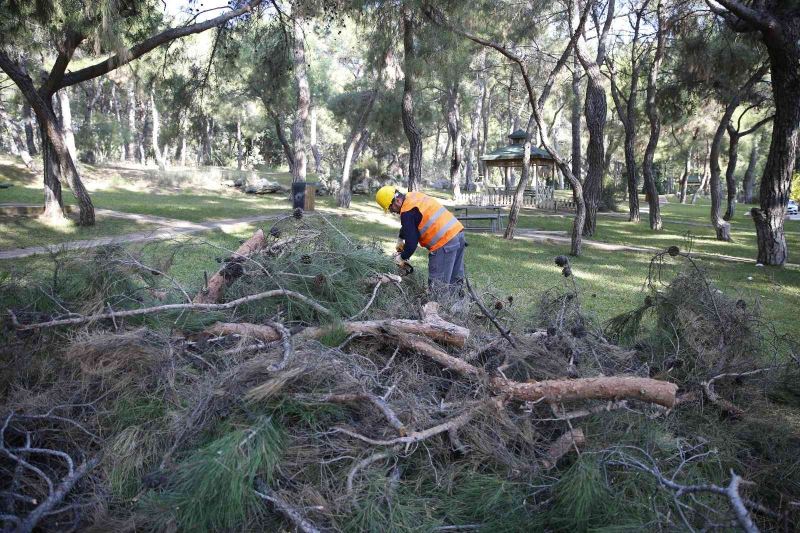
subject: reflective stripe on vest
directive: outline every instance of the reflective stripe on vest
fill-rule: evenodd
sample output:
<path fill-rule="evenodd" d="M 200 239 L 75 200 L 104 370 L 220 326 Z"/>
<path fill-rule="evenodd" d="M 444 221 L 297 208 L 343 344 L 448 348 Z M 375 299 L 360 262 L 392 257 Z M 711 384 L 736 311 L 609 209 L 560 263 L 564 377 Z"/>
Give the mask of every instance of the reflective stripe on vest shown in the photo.
<path fill-rule="evenodd" d="M 435 199 L 423 193 L 411 191 L 407 194 L 401 208 L 401 213 L 408 211 L 416 207 L 423 216 L 419 226 L 420 235 L 419 244 L 433 252 L 443 246 L 464 229 L 458 219 L 439 202 Z"/>

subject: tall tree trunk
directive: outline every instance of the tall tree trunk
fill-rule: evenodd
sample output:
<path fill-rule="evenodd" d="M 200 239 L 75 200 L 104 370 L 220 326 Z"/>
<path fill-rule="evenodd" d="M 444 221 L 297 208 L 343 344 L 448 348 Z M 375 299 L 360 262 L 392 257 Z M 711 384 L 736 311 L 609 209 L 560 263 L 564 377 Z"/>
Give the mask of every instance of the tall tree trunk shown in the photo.
<path fill-rule="evenodd" d="M 664 54 L 666 39 L 666 23 L 663 12 L 661 0 L 659 0 L 657 6 L 658 27 L 656 37 L 656 48 L 648 77 L 648 82 L 646 96 L 646 111 L 650 124 L 650 134 L 642 165 L 643 177 L 647 192 L 649 208 L 649 222 L 651 230 L 660 231 L 663 226 L 660 211 L 659 196 L 655 180 L 654 164 L 653 164 L 655 152 L 659 141 L 661 126 L 661 119 L 657 104 L 658 91 L 657 86 L 660 69 Z"/>
<path fill-rule="evenodd" d="M 701 176 L 701 180 L 698 186 L 693 193 L 691 204 L 693 205 L 696 203 L 698 195 L 706 191 L 710 177 L 709 164 L 711 152 L 711 145 L 710 141 L 706 140 L 706 154 L 704 160 L 703 172 Z"/>
<path fill-rule="evenodd" d="M 314 161 L 314 165 L 315 173 L 319 175 L 322 173 L 322 153 L 318 144 L 317 131 L 317 107 L 311 107 L 310 112 L 310 145 Z"/>
<path fill-rule="evenodd" d="M 581 138 L 581 102 L 583 98 L 581 83 L 581 77 L 579 69 L 579 62 L 576 54 L 573 57 L 573 66 L 571 86 L 572 92 L 571 119 L 571 167 L 573 175 L 579 180 L 582 176 L 582 161 Z"/>
<path fill-rule="evenodd" d="M 741 138 L 754 132 L 773 118 L 769 117 L 760 121 L 746 131 L 740 131 L 741 121 L 741 115 L 736 129 L 729 123 L 727 127 L 727 131 L 729 136 L 729 154 L 726 172 L 727 204 L 726 214 L 722 218 L 727 221 L 731 220 L 735 214 L 736 196 L 736 185 L 735 172 L 738 156 L 738 146 Z"/>
<path fill-rule="evenodd" d="M 587 149 L 587 171 L 583 186 L 584 199 L 586 206 L 586 219 L 583 231 L 584 236 L 593 236 L 596 230 L 596 215 L 601 194 L 602 171 L 604 160 L 604 132 L 607 110 L 605 90 L 597 81 L 589 77 L 584 110 L 589 138 Z"/>
<path fill-rule="evenodd" d="M 692 168 L 692 163 L 696 141 L 700 131 L 700 127 L 698 125 L 695 129 L 686 151 L 684 170 L 683 174 L 680 180 L 680 204 L 686 204 L 686 199 L 688 187 L 688 181 Z"/>
<path fill-rule="evenodd" d="M 344 161 L 342 171 L 341 184 L 338 195 L 338 206 L 344 208 L 349 208 L 352 199 L 351 184 L 351 170 L 354 151 L 359 138 L 363 131 L 359 130 L 352 133 L 346 144 Z"/>
<path fill-rule="evenodd" d="M 460 98 L 459 89 L 459 82 L 455 81 L 448 91 L 447 112 L 447 124 L 448 134 L 451 140 L 452 152 L 449 176 L 450 178 L 450 185 L 454 195 L 460 194 L 462 154 L 461 124 L 459 114 L 459 102 Z"/>
<path fill-rule="evenodd" d="M 726 127 L 735 109 L 738 105 L 738 98 L 736 98 L 737 102 L 728 105 L 719 123 L 712 141 L 709 161 L 710 175 L 710 182 L 711 208 L 710 214 L 712 225 L 714 226 L 717 240 L 730 241 L 730 224 L 722 219 L 720 215 L 721 208 L 722 194 L 720 183 L 721 171 L 719 162 L 719 158 L 722 140 L 726 131 Z"/>
<path fill-rule="evenodd" d="M 284 131 L 282 116 L 277 113 L 273 112 L 271 114 L 277 137 L 283 149 L 289 169 L 293 176 L 295 175 L 294 166 L 295 168 L 295 162 L 294 157 L 295 153 L 286 138 Z"/>
<path fill-rule="evenodd" d="M 784 25 L 784 31 L 789 34 L 784 38 L 790 43 L 783 47 L 768 44 L 775 111 L 770 149 L 762 176 L 760 188 L 760 208 L 753 208 L 751 212 L 756 228 L 758 247 L 758 262 L 767 265 L 782 265 L 789 259 L 784 232 L 784 221 L 793 172 L 795 167 L 798 147 L 798 133 L 800 129 L 800 51 L 796 43 L 800 42 L 800 24 L 795 20 L 794 26 Z"/>
<path fill-rule="evenodd" d="M 27 147 L 26 141 L 24 137 L 24 128 L 14 121 L 0 101 L 0 121 L 8 132 L 10 139 L 11 150 L 13 155 L 18 155 L 29 169 L 33 169 L 33 161 Z"/>
<path fill-rule="evenodd" d="M 186 165 L 187 148 L 186 137 L 185 133 L 181 127 L 180 140 L 180 163 L 181 167 L 185 167 Z"/>
<path fill-rule="evenodd" d="M 436 136 L 434 146 L 434 153 L 433 160 L 434 166 L 438 165 L 439 157 L 440 146 L 441 132 L 441 120 L 437 119 L 436 126 Z"/>
<path fill-rule="evenodd" d="M 527 135 L 523 147 L 523 155 L 521 176 L 516 188 L 509 215 L 508 223 L 504 235 L 504 239 L 513 239 L 514 232 L 516 227 L 519 214 L 523 203 L 525 190 L 529 180 L 530 170 L 531 132 L 535 123 L 535 119 L 532 113 L 526 127 L 526 131 Z"/>
<path fill-rule="evenodd" d="M 744 203 L 751 204 L 754 202 L 753 193 L 755 178 L 755 173 L 758 155 L 759 141 L 754 139 L 751 149 L 747 168 L 744 175 L 743 182 Z"/>
<path fill-rule="evenodd" d="M 363 137 L 367 137 L 367 131 L 364 127 L 371 113 L 379 91 L 383 82 L 383 78 L 384 66 L 387 60 L 384 60 L 378 71 L 373 89 L 367 95 L 364 104 L 356 121 L 353 125 L 347 141 L 345 144 L 345 155 L 343 165 L 341 180 L 341 185 L 338 196 L 338 206 L 344 208 L 349 208 L 352 199 L 351 186 L 351 170 L 354 159 L 356 149 Z"/>
<path fill-rule="evenodd" d="M 61 196 L 61 187 L 58 181 L 60 177 L 65 178 L 73 194 L 78 201 L 80 210 L 79 219 L 79 226 L 90 226 L 95 224 L 94 208 L 88 193 L 81 181 L 68 147 L 64 132 L 57 123 L 52 105 L 45 102 L 42 110 L 37 109 L 38 105 L 32 103 L 42 130 L 43 144 L 46 156 L 43 160 L 45 168 L 45 216 L 51 218 L 63 218 L 63 202 Z"/>
<path fill-rule="evenodd" d="M 137 132 L 136 121 L 136 99 L 135 86 L 132 79 L 127 85 L 127 111 L 128 115 L 127 120 L 127 131 L 125 136 L 124 147 L 127 161 L 134 161 L 138 152 L 136 145 Z"/>
<path fill-rule="evenodd" d="M 236 133 L 237 155 L 237 170 L 241 171 L 243 162 L 243 147 L 242 140 L 241 123 L 241 119 L 237 118 L 236 125 Z"/>
<path fill-rule="evenodd" d="M 603 77 L 598 66 L 605 62 L 606 46 L 606 41 L 615 10 L 615 0 L 609 0 L 607 7 L 606 18 L 602 31 L 598 39 L 597 53 L 595 60 L 590 60 L 580 44 L 576 47 L 577 55 L 587 75 L 587 89 L 584 109 L 589 137 L 587 149 L 587 171 L 583 186 L 584 203 L 586 204 L 586 219 L 583 229 L 583 236 L 593 236 L 596 230 L 596 215 L 602 191 L 604 155 L 604 139 L 607 110 L 606 94 L 603 85 Z"/>
<path fill-rule="evenodd" d="M 75 142 L 70 101 L 67 89 L 63 89 L 57 92 L 60 107 L 61 121 L 61 127 L 63 132 L 66 145 L 73 162 L 77 162 L 77 152 Z"/>
<path fill-rule="evenodd" d="M 305 181 L 307 172 L 306 141 L 305 133 L 307 126 L 310 102 L 310 93 L 306 67 L 305 49 L 304 44 L 303 19 L 296 13 L 293 22 L 293 68 L 297 101 L 296 116 L 292 130 L 292 142 L 294 149 L 294 164 L 292 168 L 292 182 Z"/>
<path fill-rule="evenodd" d="M 152 88 L 150 91 L 150 102 L 152 126 L 151 136 L 152 135 L 151 140 L 155 158 L 160 171 L 166 170 L 166 156 L 161 150 L 159 137 L 160 135 L 160 118 L 154 97 Z"/>
<path fill-rule="evenodd" d="M 471 118 L 471 130 L 465 169 L 465 181 L 467 192 L 473 189 L 472 184 L 474 180 L 474 166 L 473 161 L 476 156 L 476 150 L 478 146 L 479 131 L 481 120 L 482 106 L 485 99 L 486 87 L 486 81 L 483 73 L 478 73 L 477 80 L 479 94 L 476 99 Z M 481 64 L 485 67 L 485 49 L 483 52 Z"/>
<path fill-rule="evenodd" d="M 414 116 L 414 103 L 413 99 L 416 81 L 416 54 L 414 40 L 414 20 L 412 10 L 405 5 L 402 9 L 403 13 L 404 76 L 404 82 L 402 104 L 402 119 L 404 130 L 409 142 L 409 158 L 407 182 L 409 191 L 415 190 L 421 186 L 422 152 L 422 134 Z"/>
<path fill-rule="evenodd" d="M 482 131 L 479 148 L 479 174 L 483 175 L 485 181 L 488 181 L 488 172 L 485 162 L 480 159 L 485 154 L 488 141 L 489 129 L 489 123 L 491 116 L 491 110 L 492 102 L 491 91 L 487 83 L 486 90 L 484 94 L 481 117 Z"/>
<path fill-rule="evenodd" d="M 722 193 L 721 188 L 721 170 L 719 160 L 722 141 L 732 116 L 739 105 L 743 96 L 747 95 L 755 84 L 765 75 L 768 69 L 764 66 L 754 73 L 741 88 L 738 88 L 729 101 L 721 118 L 712 141 L 709 160 L 710 174 L 710 183 L 711 207 L 710 218 L 716 232 L 716 239 L 724 241 L 730 241 L 730 224 L 721 218 Z"/>
<path fill-rule="evenodd" d="M 0 53 L 0 67 L 17 85 L 34 112 L 41 130 L 43 144 L 45 193 L 45 216 L 49 218 L 63 218 L 63 205 L 59 177 L 65 177 L 74 195 L 78 201 L 80 210 L 79 225 L 89 226 L 95 223 L 93 204 L 81 181 L 73 160 L 70 155 L 61 126 L 56 118 L 52 101 L 53 94 L 44 90 L 40 93 L 35 88 L 32 81 L 17 64 L 13 63 L 5 54 Z"/>
<path fill-rule="evenodd" d="M 28 153 L 33 157 L 38 154 L 35 135 L 33 114 L 32 113 L 30 104 L 24 103 L 22 108 L 25 136 Z"/>
<path fill-rule="evenodd" d="M 735 214 L 736 196 L 737 189 L 736 184 L 735 171 L 738 160 L 738 148 L 741 135 L 737 132 L 730 123 L 726 127 L 729 136 L 728 159 L 726 170 L 726 182 L 727 204 L 725 213 L 722 220 L 728 221 L 732 220 Z"/>

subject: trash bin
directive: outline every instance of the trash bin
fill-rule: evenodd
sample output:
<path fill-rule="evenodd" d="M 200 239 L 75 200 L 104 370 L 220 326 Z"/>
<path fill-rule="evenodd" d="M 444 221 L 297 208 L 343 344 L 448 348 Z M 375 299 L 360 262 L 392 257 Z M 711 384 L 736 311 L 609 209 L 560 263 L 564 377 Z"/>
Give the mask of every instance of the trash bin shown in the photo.
<path fill-rule="evenodd" d="M 292 183 L 292 208 L 300 208 L 306 211 L 314 211 L 314 200 L 318 183 L 314 182 L 306 182 L 302 181 Z"/>

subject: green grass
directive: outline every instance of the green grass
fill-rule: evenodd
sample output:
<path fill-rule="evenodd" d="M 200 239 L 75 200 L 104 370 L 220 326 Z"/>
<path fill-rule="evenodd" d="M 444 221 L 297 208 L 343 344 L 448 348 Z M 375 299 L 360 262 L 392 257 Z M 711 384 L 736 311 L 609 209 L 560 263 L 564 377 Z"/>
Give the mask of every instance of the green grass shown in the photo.
<path fill-rule="evenodd" d="M 521 311 L 534 305 L 542 291 L 565 282 L 553 261 L 554 256 L 568 252 L 568 245 L 531 243 L 522 239 L 506 241 L 496 235 L 469 233 L 466 259 L 468 272 L 478 287 L 491 289 L 502 296 L 514 295 L 517 309 Z M 645 219 L 637 225 L 609 216 L 599 216 L 596 241 L 662 248 L 674 244 L 686 249 L 686 231 L 691 231 L 694 251 L 752 259 L 755 255 L 754 231 L 745 206 L 740 206 L 732 231 L 735 241 L 730 243 L 715 241 L 712 227 L 707 226 L 708 206 L 703 204 L 692 206 L 672 203 L 663 206 L 664 232 L 650 232 Z M 630 252 L 610 252 L 584 247 L 583 256 L 572 259 L 575 279 L 582 292 L 583 307 L 602 321 L 638 305 L 644 296 L 641 290 L 648 273 L 650 254 Z M 252 197 L 208 193 L 179 193 L 161 190 L 150 192 L 115 189 L 94 192 L 98 204 L 130 212 L 137 212 L 190 220 L 243 216 L 259 213 L 286 212 L 289 202 L 277 196 Z M 705 258 L 699 261 L 719 288 L 725 292 L 750 301 L 759 300 L 766 318 L 773 321 L 783 333 L 794 329 L 794 310 L 800 308 L 800 272 L 795 268 L 760 268 L 749 262 L 737 263 Z M 397 218 L 383 213 L 368 196 L 356 195 L 349 211 L 338 210 L 332 197 L 317 198 L 318 211 L 327 215 L 342 230 L 353 234 L 364 243 L 378 242 L 390 253 L 399 227 Z M 172 274 L 192 288 L 202 282 L 203 271 L 214 272 L 219 268 L 215 258 L 225 254 L 221 250 L 199 246 L 185 246 L 177 253 L 172 268 Z M 546 230 L 569 230 L 572 220 L 570 216 L 554 216 L 534 210 L 524 210 L 519 227 Z M 219 231 L 206 232 L 196 237 L 213 245 L 233 249 L 252 233 L 253 227 L 245 227 L 230 233 Z M 787 221 L 786 232 L 790 253 L 800 249 L 800 222 Z M 12 180 L 24 178 L 26 171 L 0 164 L 0 175 Z M 424 272 L 426 263 L 424 250 L 413 258 L 412 263 Z M 153 255 L 175 244 L 151 243 L 146 247 Z M 108 220 L 99 225 L 97 230 L 116 221 Z M 25 264 L 47 264 L 31 259 Z M 0 203 L 3 195 L 13 188 L 0 191 Z M 40 198 L 39 190 L 30 189 Z"/>
<path fill-rule="evenodd" d="M 52 224 L 41 221 L 37 217 L 23 216 L 16 217 L 6 216 L 0 216 L 0 250 L 48 245 L 70 241 L 90 239 L 136 232 L 155 230 L 156 225 L 142 222 L 109 217 L 97 216 L 97 225 L 90 227 L 81 227 L 77 225 L 73 216 L 62 224 Z"/>
<path fill-rule="evenodd" d="M 606 243 L 665 248 L 674 244 L 685 250 L 690 240 L 692 251 L 714 254 L 726 255 L 754 261 L 756 254 L 756 243 L 754 226 L 751 219 L 745 214 L 750 211 L 740 206 L 735 219 L 731 224 L 732 242 L 718 241 L 708 219 L 710 207 L 701 205 L 691 205 L 670 204 L 662 207 L 664 230 L 655 233 L 649 229 L 646 213 L 640 223 L 631 223 L 621 218 L 602 215 L 598 216 L 596 233 L 590 239 Z M 518 227 L 522 228 L 549 231 L 571 231 L 572 217 L 567 215 L 554 215 L 526 209 L 520 219 Z M 785 225 L 786 237 L 791 259 L 793 250 L 800 250 L 800 221 L 786 220 Z"/>

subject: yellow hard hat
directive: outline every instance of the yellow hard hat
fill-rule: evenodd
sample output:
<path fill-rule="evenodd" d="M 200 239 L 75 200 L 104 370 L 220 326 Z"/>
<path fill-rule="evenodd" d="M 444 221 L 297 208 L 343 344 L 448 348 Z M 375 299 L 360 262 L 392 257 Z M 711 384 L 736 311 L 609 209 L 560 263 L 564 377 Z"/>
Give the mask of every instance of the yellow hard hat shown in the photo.
<path fill-rule="evenodd" d="M 386 212 L 394 199 L 397 192 L 397 187 L 387 185 L 382 187 L 377 191 L 375 199 L 381 208 Z"/>

